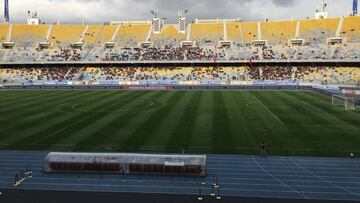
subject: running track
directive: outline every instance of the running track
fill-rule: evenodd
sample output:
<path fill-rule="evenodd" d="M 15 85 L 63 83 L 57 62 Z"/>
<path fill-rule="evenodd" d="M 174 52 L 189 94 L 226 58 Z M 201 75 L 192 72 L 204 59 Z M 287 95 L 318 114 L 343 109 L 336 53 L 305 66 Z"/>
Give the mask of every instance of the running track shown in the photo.
<path fill-rule="evenodd" d="M 25 169 L 25 164 L 32 164 L 33 178 L 27 180 L 15 189 L 55 190 L 60 191 L 135 192 L 142 193 L 181 194 L 197 195 L 200 187 L 205 196 L 210 194 L 214 176 L 217 177 L 220 188 L 220 195 L 225 196 L 232 196 L 278 198 L 315 199 L 334 200 L 360 200 L 360 160 L 343 158 L 279 157 L 260 158 L 255 156 L 237 155 L 208 155 L 207 162 L 207 178 L 180 177 L 101 175 L 93 174 L 42 174 L 42 167 L 43 161 L 47 153 L 39 152 L 0 151 L 0 189 L 13 189 L 14 177 L 15 173 Z"/>

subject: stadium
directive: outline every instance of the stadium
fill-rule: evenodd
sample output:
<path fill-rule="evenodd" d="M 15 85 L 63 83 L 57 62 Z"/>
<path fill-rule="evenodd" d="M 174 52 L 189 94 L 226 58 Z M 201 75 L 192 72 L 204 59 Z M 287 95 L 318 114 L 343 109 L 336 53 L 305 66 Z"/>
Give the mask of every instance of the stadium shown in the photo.
<path fill-rule="evenodd" d="M 37 12 L 28 12 L 27 24 L 11 23 L 9 13 L 9 0 L 4 0 L 4 22 L 0 24 L 0 202 L 114 202 L 120 200 L 126 202 L 353 202 L 360 201 L 360 84 L 360 18 L 357 14 L 357 0 L 353 1 L 353 11 L 349 16 L 329 17 L 325 0 L 321 0 L 314 16 L 303 19 L 248 21 L 240 19 L 188 19 L 190 10 L 178 11 L 176 24 L 167 23 L 157 10 L 151 10 L 152 19 L 140 21 L 109 21 L 102 24 L 81 24 L 43 23 Z"/>

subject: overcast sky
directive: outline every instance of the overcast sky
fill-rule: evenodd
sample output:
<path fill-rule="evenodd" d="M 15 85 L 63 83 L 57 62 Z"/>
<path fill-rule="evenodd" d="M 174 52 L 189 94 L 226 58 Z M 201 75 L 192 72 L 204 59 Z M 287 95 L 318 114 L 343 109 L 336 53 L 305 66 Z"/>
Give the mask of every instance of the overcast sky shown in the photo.
<path fill-rule="evenodd" d="M 314 11 L 319 4 L 320 0 L 10 0 L 10 14 L 11 22 L 22 23 L 26 23 L 27 14 L 27 10 L 38 11 L 39 15 L 43 22 L 50 23 L 57 22 L 58 18 L 63 23 L 81 23 L 83 18 L 86 23 L 101 23 L 112 20 L 146 20 L 151 18 L 150 10 L 154 9 L 158 9 L 161 17 L 167 18 L 167 22 L 176 22 L 177 14 L 178 10 L 189 9 L 189 16 L 188 21 L 192 21 L 196 17 L 205 19 L 212 18 L 236 18 L 240 17 L 244 20 L 260 20 L 265 18 L 274 19 L 296 19 L 314 15 Z M 329 15 L 335 16 L 350 15 L 352 8 L 352 0 L 327 0 Z M 2 12 L 4 4 L 2 1 L 0 8 Z"/>

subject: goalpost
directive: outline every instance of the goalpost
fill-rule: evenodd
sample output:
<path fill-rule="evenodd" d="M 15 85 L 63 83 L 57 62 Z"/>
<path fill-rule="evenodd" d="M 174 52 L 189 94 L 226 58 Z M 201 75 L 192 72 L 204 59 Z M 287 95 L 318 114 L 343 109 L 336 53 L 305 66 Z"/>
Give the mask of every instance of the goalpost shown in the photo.
<path fill-rule="evenodd" d="M 356 104 L 354 100 L 350 98 L 344 96 L 338 95 L 332 95 L 332 105 L 338 106 L 342 106 L 346 110 L 348 111 L 357 109 L 356 108 Z"/>

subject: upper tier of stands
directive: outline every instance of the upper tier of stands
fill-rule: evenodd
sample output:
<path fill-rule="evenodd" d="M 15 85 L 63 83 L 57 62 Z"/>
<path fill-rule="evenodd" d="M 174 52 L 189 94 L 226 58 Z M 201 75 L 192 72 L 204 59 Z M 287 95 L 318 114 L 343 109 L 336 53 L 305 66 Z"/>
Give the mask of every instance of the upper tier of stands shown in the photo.
<path fill-rule="evenodd" d="M 46 35 L 49 29 L 49 25 L 29 25 L 15 24 L 14 26 L 13 24 L 12 38 L 11 40 L 15 42 L 17 47 L 33 47 L 37 46 L 38 43 L 46 41 Z"/>
<path fill-rule="evenodd" d="M 306 43 L 315 44 L 321 44 L 326 43 L 327 39 L 333 37 L 335 37 L 337 29 L 339 24 L 340 18 L 330 18 L 326 19 L 315 19 L 301 20 L 300 23 L 300 38 L 305 39 Z"/>
<path fill-rule="evenodd" d="M 191 40 L 196 42 L 199 46 L 215 46 L 219 40 L 223 40 L 224 38 L 224 23 L 196 23 L 191 25 Z"/>
<path fill-rule="evenodd" d="M 348 17 L 344 18 L 343 27 L 342 26 L 341 36 L 347 38 L 347 41 L 350 42 L 355 43 L 359 43 L 360 41 L 360 16 L 351 16 L 353 17 Z"/>
<path fill-rule="evenodd" d="M 52 46 L 57 47 L 55 46 L 65 47 L 69 46 L 73 43 L 79 42 L 83 33 L 85 29 L 85 26 L 79 25 L 54 25 L 52 28 L 51 34 L 50 35 L 49 40 L 52 44 Z"/>
<path fill-rule="evenodd" d="M 140 42 L 144 42 L 148 40 L 158 47 L 165 46 L 177 46 L 188 37 L 199 46 L 214 46 L 218 45 L 218 41 L 225 40 L 232 41 L 235 45 L 239 44 L 250 45 L 255 40 L 266 40 L 269 45 L 286 45 L 290 39 L 300 38 L 305 39 L 306 45 L 323 44 L 327 43 L 328 38 L 332 38 L 340 36 L 345 38 L 347 43 L 360 43 L 360 16 L 344 17 L 342 24 L 340 18 L 316 19 L 307 19 L 298 21 L 294 20 L 290 21 L 246 22 L 225 21 L 213 22 L 202 22 L 192 23 L 189 30 L 184 33 L 179 33 L 177 25 L 171 24 L 165 24 L 159 34 L 151 32 L 152 26 L 146 23 L 125 23 L 117 25 L 28 25 L 14 24 L 10 31 L 10 24 L 0 24 L 0 43 L 8 40 L 8 32 L 11 31 L 10 41 L 17 43 L 15 47 L 37 47 L 38 43 L 47 40 L 52 43 L 52 47 L 67 47 L 82 40 L 90 47 L 103 47 L 106 42 L 114 41 L 117 47 L 137 47 Z M 297 24 L 299 21 L 299 32 L 297 33 Z"/>
<path fill-rule="evenodd" d="M 117 46 L 126 47 L 137 47 L 139 42 L 143 42 L 147 40 L 146 39 L 149 33 L 151 28 L 151 24 L 131 24 L 127 25 L 123 24 L 124 25 L 120 25 L 120 29 L 119 32 L 115 38 L 115 42 L 117 43 Z"/>
<path fill-rule="evenodd" d="M 296 27 L 297 21 L 280 21 L 276 22 L 262 22 L 261 25 L 262 39 L 264 39 L 268 40 L 268 44 L 273 45 L 287 44 L 290 39 L 294 39 L 296 34 Z"/>
<path fill-rule="evenodd" d="M 152 34 L 151 41 L 155 43 L 153 44 L 158 47 L 165 46 L 179 46 L 181 42 L 182 41 L 186 40 L 186 36 L 185 33 L 179 33 L 177 26 L 178 25 L 165 25 L 165 26 L 161 31 L 159 34 Z"/>

